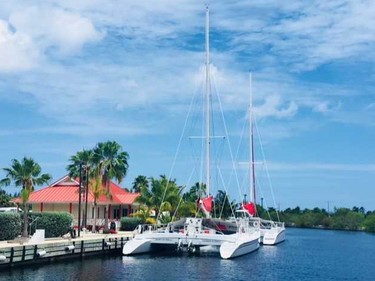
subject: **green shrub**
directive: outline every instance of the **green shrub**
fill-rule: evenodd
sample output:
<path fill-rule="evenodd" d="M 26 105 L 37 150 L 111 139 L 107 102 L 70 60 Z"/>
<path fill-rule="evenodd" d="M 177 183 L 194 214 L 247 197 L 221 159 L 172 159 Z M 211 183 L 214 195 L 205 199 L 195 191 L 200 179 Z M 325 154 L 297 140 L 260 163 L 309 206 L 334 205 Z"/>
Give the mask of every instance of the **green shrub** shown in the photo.
<path fill-rule="evenodd" d="M 5 212 L 1 212 L 0 215 L 0 241 L 3 240 L 11 240 L 18 236 L 20 234 L 21 234 L 22 221 L 19 215 L 20 214 L 15 213 Z"/>
<path fill-rule="evenodd" d="M 31 234 L 35 233 L 35 229 L 45 229 L 45 238 L 56 237 L 60 237 L 68 232 L 71 226 L 73 219 L 72 215 L 66 212 L 45 212 L 41 213 L 29 213 L 29 227 L 31 225 Z"/>
<path fill-rule="evenodd" d="M 365 230 L 369 232 L 374 232 L 375 234 L 375 213 L 373 214 L 371 214 L 367 216 L 364 222 Z"/>
<path fill-rule="evenodd" d="M 123 217 L 121 220 L 121 230 L 124 231 L 133 231 L 137 226 L 138 225 L 142 223 L 142 220 L 140 218 L 128 217 Z"/>

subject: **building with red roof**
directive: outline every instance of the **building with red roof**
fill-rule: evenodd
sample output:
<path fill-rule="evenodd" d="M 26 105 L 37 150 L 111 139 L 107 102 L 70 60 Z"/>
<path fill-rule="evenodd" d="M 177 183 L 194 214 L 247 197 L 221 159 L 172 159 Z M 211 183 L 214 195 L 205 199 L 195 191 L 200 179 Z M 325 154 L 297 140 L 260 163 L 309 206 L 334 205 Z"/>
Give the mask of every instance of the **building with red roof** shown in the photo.
<path fill-rule="evenodd" d="M 70 213 L 74 216 L 75 224 L 77 224 L 79 201 L 79 179 L 73 179 L 68 176 L 65 176 L 51 185 L 30 193 L 28 204 L 29 204 L 34 212 L 60 212 L 65 211 Z M 104 225 L 104 215 L 106 206 L 108 205 L 109 217 L 110 220 L 117 220 L 122 217 L 126 217 L 135 212 L 139 209 L 139 205 L 136 200 L 140 193 L 132 193 L 127 191 L 123 188 L 111 181 L 110 183 L 109 190 L 111 195 L 110 199 L 104 195 L 99 196 L 97 202 L 97 212 L 96 217 L 97 221 L 97 225 Z M 94 213 L 94 197 L 89 187 L 89 190 L 87 200 L 88 209 L 87 207 L 87 225 L 93 225 Z M 83 191 L 81 204 L 83 211 L 85 206 L 85 195 Z M 23 202 L 21 198 L 17 198 L 12 201 L 19 204 Z"/>

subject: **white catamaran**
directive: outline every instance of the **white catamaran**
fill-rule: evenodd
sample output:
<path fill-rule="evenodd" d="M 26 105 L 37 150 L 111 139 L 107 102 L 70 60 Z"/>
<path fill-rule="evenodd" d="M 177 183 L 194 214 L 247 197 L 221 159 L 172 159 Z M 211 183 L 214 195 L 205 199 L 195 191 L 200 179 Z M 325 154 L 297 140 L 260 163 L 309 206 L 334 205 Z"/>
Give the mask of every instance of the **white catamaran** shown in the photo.
<path fill-rule="evenodd" d="M 249 223 L 254 227 L 260 230 L 260 242 L 264 245 L 275 245 L 285 240 L 285 227 L 283 222 L 276 221 L 270 220 L 266 220 L 256 216 L 257 215 L 256 204 L 256 187 L 255 189 L 256 182 L 255 178 L 254 145 L 253 133 L 254 121 L 253 109 L 252 94 L 252 77 L 251 72 L 249 76 L 250 86 L 249 120 L 250 127 L 249 132 L 249 147 L 250 157 L 249 174 L 251 201 L 247 203 L 243 204 L 243 210 L 249 214 L 250 218 Z"/>
<path fill-rule="evenodd" d="M 204 223 L 205 218 L 189 217 L 176 222 L 171 223 L 164 229 L 154 229 L 153 226 L 139 226 L 136 234 L 133 239 L 127 242 L 123 248 L 123 255 L 129 255 L 140 254 L 167 248 L 172 249 L 189 251 L 191 253 L 199 251 L 201 247 L 212 246 L 219 248 L 221 258 L 228 259 L 251 253 L 259 248 L 259 244 L 260 232 L 249 225 L 247 218 L 238 218 L 235 222 L 238 230 L 232 234 L 225 234 L 208 227 Z M 209 195 L 210 179 L 210 87 L 210 68 L 209 45 L 209 10 L 207 6 L 206 13 L 206 39 L 205 80 L 205 115 L 206 119 L 205 126 L 206 166 L 206 194 Z M 212 207 L 212 196 L 207 197 L 199 200 L 199 206 L 208 218 Z"/>

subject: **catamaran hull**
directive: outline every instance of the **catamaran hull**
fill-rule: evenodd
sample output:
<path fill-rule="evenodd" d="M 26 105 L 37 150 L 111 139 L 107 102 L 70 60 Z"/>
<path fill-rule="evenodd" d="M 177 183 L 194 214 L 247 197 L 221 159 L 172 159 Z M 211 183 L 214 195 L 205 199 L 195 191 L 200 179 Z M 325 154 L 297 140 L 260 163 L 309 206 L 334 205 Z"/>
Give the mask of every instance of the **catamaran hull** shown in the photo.
<path fill-rule="evenodd" d="M 254 236 L 244 236 L 237 240 L 237 234 L 230 235 L 208 234 L 200 234 L 188 235 L 181 233 L 145 233 L 136 236 L 136 237 L 125 244 L 123 248 L 123 255 L 133 255 L 146 253 L 154 251 L 156 249 L 165 248 L 193 252 L 194 252 L 201 247 L 210 246 L 219 247 L 221 258 L 228 259 L 247 254 L 258 249 L 259 247 L 259 234 Z"/>
<path fill-rule="evenodd" d="M 123 246 L 123 255 L 130 255 L 141 254 L 151 252 L 152 248 L 151 240 L 147 239 L 133 239 L 129 241 Z"/>
<path fill-rule="evenodd" d="M 280 229 L 282 230 L 274 231 L 265 231 L 263 237 L 262 241 L 263 245 L 275 245 L 280 243 L 284 241 L 285 239 L 285 229 Z"/>
<path fill-rule="evenodd" d="M 248 254 L 255 251 L 259 249 L 259 240 L 258 238 L 254 240 L 245 240 L 238 243 L 224 242 L 220 247 L 220 254 L 221 258 L 226 259 L 230 259 L 244 255 Z"/>

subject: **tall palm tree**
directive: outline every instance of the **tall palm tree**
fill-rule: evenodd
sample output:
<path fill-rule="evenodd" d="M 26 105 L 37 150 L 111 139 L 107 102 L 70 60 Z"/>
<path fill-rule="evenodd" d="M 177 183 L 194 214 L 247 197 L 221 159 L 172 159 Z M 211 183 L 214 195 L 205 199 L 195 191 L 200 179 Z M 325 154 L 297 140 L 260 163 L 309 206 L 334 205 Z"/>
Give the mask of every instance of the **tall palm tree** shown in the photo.
<path fill-rule="evenodd" d="M 83 220 L 86 224 L 87 220 L 87 198 L 89 189 L 90 177 L 93 177 L 90 174 L 90 167 L 92 166 L 93 150 L 83 150 L 78 152 L 69 158 L 70 164 L 66 168 L 68 172 L 70 177 L 75 178 L 82 176 L 82 182 L 81 184 L 85 187 L 86 193 L 85 191 L 86 199 L 86 205 L 84 209 L 84 213 Z M 94 210 L 96 205 L 96 201 L 100 195 L 96 199 L 94 196 Z M 83 167 L 81 172 L 79 167 Z M 81 224 L 85 227 L 87 225 Z M 95 225 L 94 228 L 95 230 Z"/>
<path fill-rule="evenodd" d="M 0 186 L 8 186 L 13 182 L 17 187 L 21 187 L 21 196 L 23 207 L 23 212 L 24 226 L 22 236 L 24 237 L 28 237 L 28 231 L 27 233 L 28 223 L 28 205 L 27 203 L 29 199 L 30 193 L 34 190 L 34 186 L 42 185 L 43 184 L 47 184 L 52 178 L 50 174 L 41 174 L 41 168 L 39 164 L 35 162 L 32 158 L 28 158 L 24 157 L 21 161 L 16 160 L 18 159 L 13 159 L 10 168 L 2 168 L 6 173 L 6 177 L 0 181 Z"/>
<path fill-rule="evenodd" d="M 111 198 L 110 185 L 110 181 L 115 178 L 117 182 L 120 183 L 126 175 L 128 168 L 128 160 L 129 156 L 127 152 L 123 151 L 121 145 L 114 141 L 99 142 L 93 150 L 93 162 L 98 176 L 100 175 L 102 178 L 102 182 L 105 184 L 106 190 L 107 201 L 105 211 L 105 231 L 108 231 L 108 213 L 109 201 Z"/>
<path fill-rule="evenodd" d="M 148 189 L 149 183 L 146 176 L 140 175 L 138 176 L 137 176 L 132 184 L 132 191 L 135 192 L 141 192 L 141 188 L 143 187 L 147 187 Z"/>
<path fill-rule="evenodd" d="M 70 163 L 66 168 L 68 172 L 70 177 L 76 178 L 80 176 L 79 166 L 82 164 L 84 169 L 86 168 L 86 169 L 92 164 L 93 152 L 92 150 L 87 150 L 83 150 L 78 152 L 69 158 Z"/>

